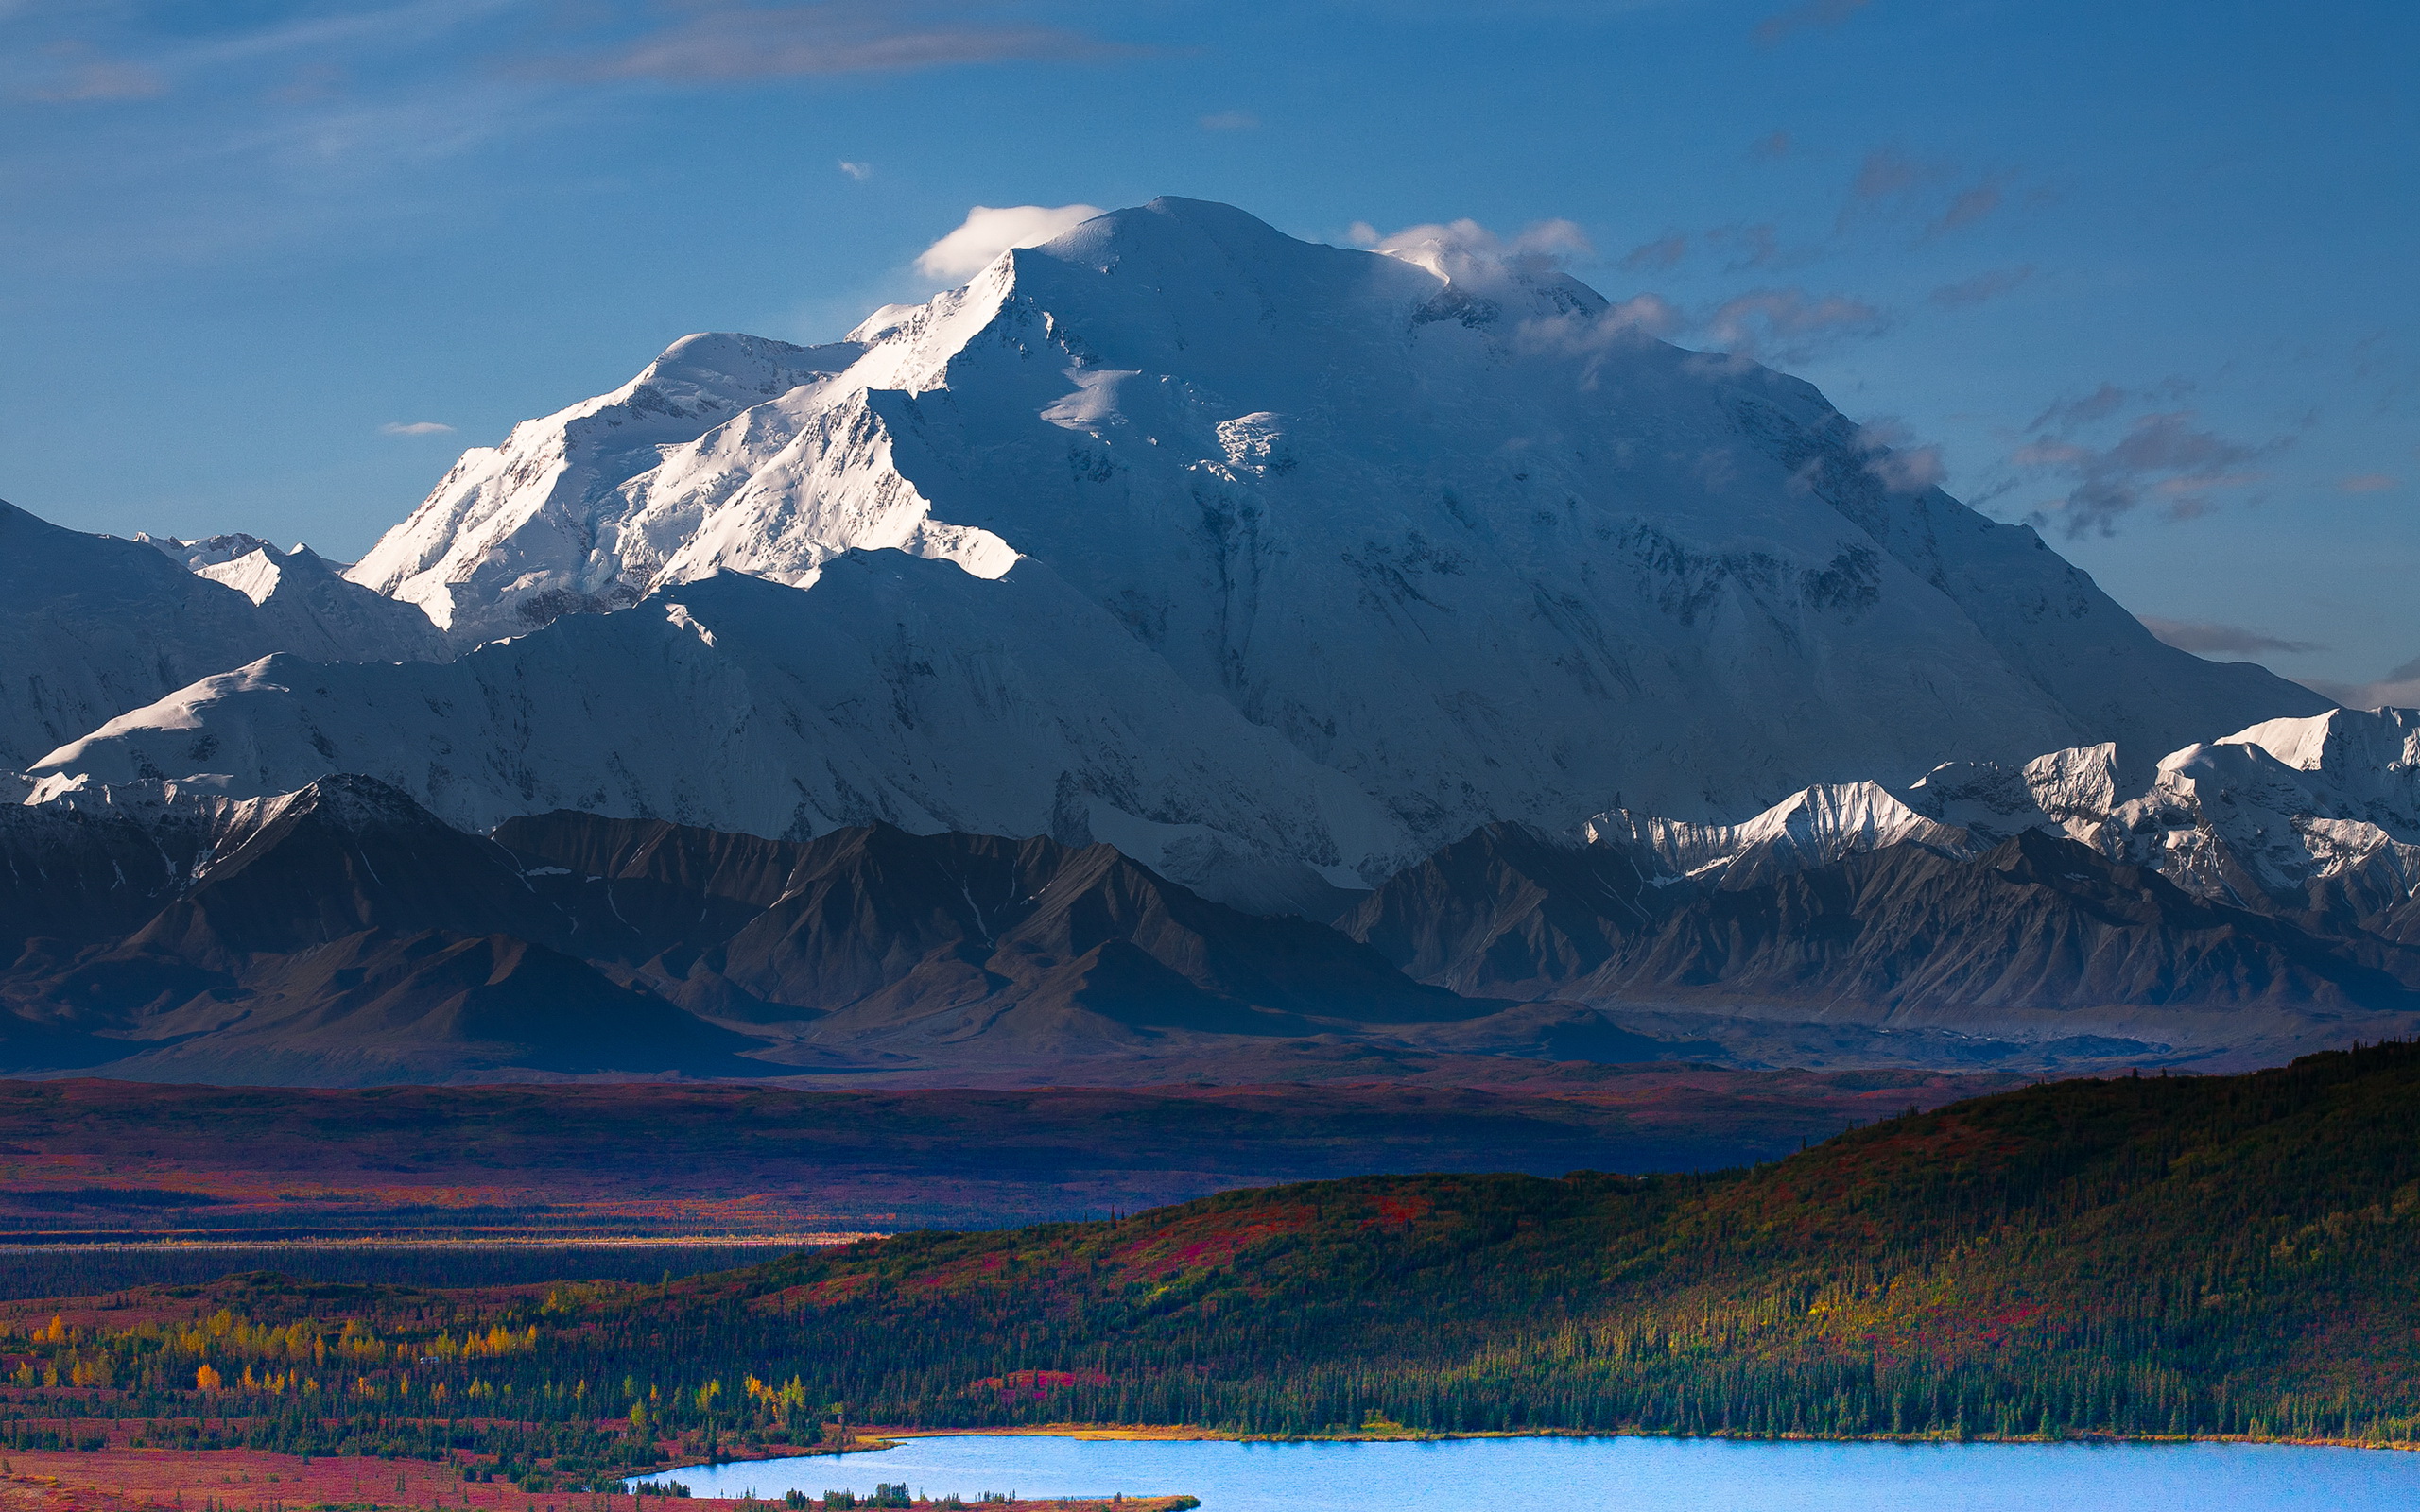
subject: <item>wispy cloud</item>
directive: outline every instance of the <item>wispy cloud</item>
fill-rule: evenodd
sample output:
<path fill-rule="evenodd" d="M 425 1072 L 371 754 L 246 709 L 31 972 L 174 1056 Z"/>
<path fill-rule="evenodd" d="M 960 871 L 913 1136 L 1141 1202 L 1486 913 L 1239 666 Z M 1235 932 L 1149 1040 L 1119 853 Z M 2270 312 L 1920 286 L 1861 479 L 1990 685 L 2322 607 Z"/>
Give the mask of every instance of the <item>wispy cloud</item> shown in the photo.
<path fill-rule="evenodd" d="M 912 71 L 1045 57 L 1063 61 L 1120 52 L 1090 37 L 1055 27 L 970 23 L 931 6 L 884 4 L 872 0 L 813 0 L 809 3 L 746 4 L 731 0 L 692 0 L 672 23 L 614 48 L 562 61 L 561 68 L 575 77 L 697 84 L 750 81 L 796 77 Z"/>
<path fill-rule="evenodd" d="M 1842 294 L 1815 295 L 1797 287 L 1754 289 L 1723 302 L 1703 325 L 1703 338 L 1722 351 L 1761 361 L 1802 362 L 1852 340 L 1878 335 L 1889 325 L 1885 314 L 1876 306 Z"/>
<path fill-rule="evenodd" d="M 1228 132 L 1256 129 L 1262 124 L 1258 116 L 1247 111 L 1231 110 L 1201 115 L 1197 122 L 1205 130 Z"/>
<path fill-rule="evenodd" d="M 169 93 L 169 80 L 155 66 L 98 56 L 88 44 L 67 41 L 47 50 L 57 61 L 58 73 L 51 82 L 34 87 L 28 93 L 33 99 L 50 103 L 89 103 L 151 99 Z"/>
<path fill-rule="evenodd" d="M 402 422 L 392 421 L 382 424 L 379 428 L 381 435 L 417 437 L 453 433 L 457 427 L 440 422 L 424 421 Z"/>
<path fill-rule="evenodd" d="M 1597 316 L 1538 319 L 1523 326 L 1520 339 L 1531 351 L 1586 353 L 1583 382 L 1591 380 L 1601 353 L 1649 338 L 1673 338 L 1735 358 L 1785 363 L 1807 360 L 1888 329 L 1889 318 L 1878 306 L 1845 294 L 1771 286 L 1749 289 L 1698 314 L 1654 291 L 1641 293 Z M 1565 218 L 1538 222 L 1507 239 L 1471 219 L 1381 233 L 1367 222 L 1355 222 L 1347 235 L 1353 243 L 1420 264 L 1476 291 L 1511 273 L 1536 275 L 1595 251 L 1582 228 Z M 1776 256 L 1772 225 L 1724 227 L 1704 234 L 1706 244 L 1732 248 L 1740 254 L 1728 270 L 1772 262 Z M 1686 257 L 1692 239 L 1677 232 L 1634 248 L 1618 261 L 1625 271 L 1667 270 Z"/>
<path fill-rule="evenodd" d="M 2052 403 L 2025 428 L 2030 433 L 2065 430 L 2104 421 L 2139 399 L 2148 403 L 2175 402 L 2193 392 L 2197 387 L 2191 380 L 2172 375 L 2136 392 L 2104 381 L 2091 393 L 2077 399 Z"/>
<path fill-rule="evenodd" d="M 2066 482 L 2066 492 L 2035 507 L 2029 518 L 2038 526 L 2058 525 L 2070 539 L 2090 534 L 2114 535 L 2117 522 L 2149 503 L 2162 503 L 2169 519 L 2190 519 L 2210 512 L 2217 493 L 2260 482 L 2264 476 L 2255 465 L 2290 443 L 2286 438 L 2256 445 L 2231 439 L 2196 425 L 2191 409 L 2138 415 L 2116 441 L 2100 446 L 2066 436 L 2046 436 L 2018 449 L 2010 460 L 2020 469 Z"/>
<path fill-rule="evenodd" d="M 2152 634 L 2167 644 L 2198 655 L 2223 653 L 2256 655 L 2264 653 L 2305 654 L 2326 650 L 2323 644 L 2282 638 L 2242 627 L 2218 622 L 2171 619 L 2143 614 L 2137 618 Z"/>
<path fill-rule="evenodd" d="M 2420 657 L 2389 671 L 2383 678 L 2367 683 L 2348 683 L 2312 678 L 2299 679 L 2306 685 L 2347 708 L 2362 709 L 2420 707 Z"/>
<path fill-rule="evenodd" d="M 1939 486 L 1946 479 L 1946 466 L 1940 446 L 1918 444 L 1910 427 L 1896 416 L 1882 416 L 1858 426 L 1855 446 L 1865 457 L 1864 471 L 1896 492 L 1919 492 Z"/>
<path fill-rule="evenodd" d="M 1624 271 L 1665 270 L 1675 266 L 1687 252 L 1688 237 L 1678 232 L 1670 232 L 1662 237 L 1635 247 L 1622 258 L 1617 266 Z"/>
<path fill-rule="evenodd" d="M 1864 9 L 1871 0 L 1806 0 L 1800 4 L 1768 17 L 1754 28 L 1754 37 L 1759 45 L 1772 47 L 1799 30 L 1837 27 Z"/>
<path fill-rule="evenodd" d="M 1987 218 L 1998 209 L 2004 200 L 2004 178 L 1993 177 L 1956 195 L 1929 229 L 1936 234 L 1967 227 Z"/>
<path fill-rule="evenodd" d="M 1709 247 L 1726 249 L 1731 255 L 1724 271 L 1737 272 L 1776 266 L 1783 261 L 1777 226 L 1770 222 L 1720 227 L 1706 233 L 1705 240 Z"/>
<path fill-rule="evenodd" d="M 863 181 L 869 179 L 873 171 L 870 163 L 858 161 L 841 160 L 838 163 L 838 171 L 853 180 Z"/>
<path fill-rule="evenodd" d="M 1858 174 L 1851 181 L 1849 192 L 1851 201 L 1867 203 L 1897 198 L 1945 176 L 1948 170 L 1945 164 L 1919 161 L 1886 146 L 1870 152 L 1860 164 Z"/>
<path fill-rule="evenodd" d="M 1104 212 L 1090 204 L 1071 204 L 1054 207 L 1028 205 L 1007 207 L 973 206 L 960 225 L 929 246 L 915 261 L 916 271 L 927 279 L 952 284 L 974 276 L 1006 249 L 1039 245 Z"/>
<path fill-rule="evenodd" d="M 1792 140 L 1787 131 L 1777 129 L 1755 141 L 1750 148 L 1750 156 L 1764 161 L 1775 161 L 1788 156 L 1792 148 Z"/>
<path fill-rule="evenodd" d="M 1963 174 L 1955 163 L 1913 157 L 1892 146 L 1874 149 L 1861 162 L 1849 185 L 1835 226 L 1836 233 L 1844 232 L 1862 219 L 1922 219 L 1925 238 L 1940 237 L 1981 223 L 1998 213 L 2008 201 L 2018 176 L 2008 169 L 1995 169 L 1973 179 L 1962 190 L 1950 188 Z"/>
<path fill-rule="evenodd" d="M 1960 282 L 1936 287 L 1927 296 L 1930 302 L 1947 308 L 1963 308 L 1980 304 L 2016 288 L 2028 281 L 2034 271 L 2031 264 L 2013 267 L 1988 270 Z"/>
<path fill-rule="evenodd" d="M 2391 490 L 2400 486 L 2400 480 L 2389 474 L 2373 472 L 2351 475 L 2341 479 L 2336 486 L 2341 491 L 2353 494 L 2360 494 Z"/>

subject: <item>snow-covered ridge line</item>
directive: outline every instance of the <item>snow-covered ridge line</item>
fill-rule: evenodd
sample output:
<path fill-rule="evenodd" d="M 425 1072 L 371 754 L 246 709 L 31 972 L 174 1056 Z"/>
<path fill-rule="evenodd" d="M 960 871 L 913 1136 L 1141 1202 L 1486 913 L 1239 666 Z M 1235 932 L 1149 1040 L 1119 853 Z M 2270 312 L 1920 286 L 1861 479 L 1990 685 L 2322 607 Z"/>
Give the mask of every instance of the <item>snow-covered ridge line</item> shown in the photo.
<path fill-rule="evenodd" d="M 1298 242 L 1230 207 L 1173 198 L 1100 216 L 1041 247 L 1008 251 L 964 288 L 875 315 L 840 341 L 811 348 L 734 335 L 684 337 L 628 384 L 477 447 L 350 573 L 350 583 L 420 606 L 464 656 L 458 669 L 334 668 L 224 653 L 6 758 L 46 780 L 219 777 L 247 796 L 292 790 L 331 770 L 367 770 L 461 826 L 560 805 L 782 836 L 866 822 L 1104 839 L 1222 901 L 1315 901 L 1321 888 L 1369 884 L 1490 821 L 1567 833 L 1611 805 L 1692 826 L 1718 825 L 1845 772 L 1868 777 L 1927 819 L 1894 785 L 1946 762 L 2002 763 L 2103 742 L 2135 760 L 2325 704 L 2254 666 L 2211 664 L 2164 645 L 2029 529 L 1995 523 L 1906 476 L 1806 383 L 1644 338 L 1565 275 L 1438 254 L 1422 261 Z M 1864 833 L 1915 833 L 1871 797 L 1815 806 L 1765 839 L 1823 853 Z M 1671 833 L 1675 852 L 1720 854 L 1737 839 Z M 2151 773 L 2112 759 L 2113 782 L 2138 791 Z M 240 578 L 303 571 L 262 554 Z"/>
<path fill-rule="evenodd" d="M 2107 745 L 2059 750 L 2013 768 L 1981 762 L 1945 765 L 1895 795 L 1874 782 L 1813 786 L 1737 825 L 1695 824 L 1615 810 L 1589 820 L 1578 833 L 1592 843 L 1643 846 L 1674 874 L 1704 881 L 1746 883 L 1910 841 L 1963 858 L 1979 855 L 2009 836 L 2031 829 L 2066 835 L 2121 862 L 2150 867 L 2194 893 L 2252 906 L 2312 902 L 2316 892 L 2400 901 L 2420 894 L 2420 710 L 2338 711 L 2308 718 L 2267 721 L 2214 742 L 2187 746 L 2162 759 L 2147 790 L 2120 799 L 2115 750 Z"/>
<path fill-rule="evenodd" d="M 233 535 L 194 541 L 146 536 L 127 540 L 63 529 L 0 502 L 0 766 L 28 766 L 45 752 L 203 676 L 281 650 L 330 662 L 428 659 L 446 654 L 441 638 L 420 611 L 353 584 L 305 546 L 287 553 L 251 536 Z"/>

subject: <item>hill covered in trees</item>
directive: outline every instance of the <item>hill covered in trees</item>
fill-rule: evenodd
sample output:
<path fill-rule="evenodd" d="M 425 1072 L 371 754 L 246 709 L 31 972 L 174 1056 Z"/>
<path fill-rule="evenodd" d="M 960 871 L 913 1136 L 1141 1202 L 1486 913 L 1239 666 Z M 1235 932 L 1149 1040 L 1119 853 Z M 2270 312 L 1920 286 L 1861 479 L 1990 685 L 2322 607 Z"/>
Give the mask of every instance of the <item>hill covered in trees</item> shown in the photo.
<path fill-rule="evenodd" d="M 1353 1432 L 1374 1421 L 1430 1432 L 1555 1430 L 1839 1435 L 2238 1435 L 2410 1442 L 2420 1425 L 2420 1047 L 2397 1044 L 2308 1057 L 2287 1068 L 2230 1078 L 2135 1077 L 2044 1085 L 1885 1120 L 1773 1163 L 1719 1174 L 1376 1177 L 1237 1192 L 1125 1218 L 971 1234 L 913 1233 L 668 1284 L 477 1293 L 303 1287 L 256 1276 L 204 1292 L 133 1296 L 0 1339 L 23 1413 L 88 1381 L 86 1412 L 221 1418 L 260 1447 L 305 1447 L 347 1414 L 357 1443 L 391 1438 L 401 1452 L 472 1451 L 591 1475 L 712 1447 L 828 1440 L 833 1420 L 939 1426 L 1081 1421 L 1190 1425 L 1270 1435 Z"/>

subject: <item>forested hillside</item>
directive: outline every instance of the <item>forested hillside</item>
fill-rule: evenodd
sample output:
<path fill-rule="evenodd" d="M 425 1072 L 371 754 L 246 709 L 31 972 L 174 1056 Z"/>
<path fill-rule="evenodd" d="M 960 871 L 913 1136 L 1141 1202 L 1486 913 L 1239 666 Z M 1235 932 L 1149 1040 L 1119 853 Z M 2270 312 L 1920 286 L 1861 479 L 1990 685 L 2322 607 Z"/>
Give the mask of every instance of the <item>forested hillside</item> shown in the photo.
<path fill-rule="evenodd" d="M 255 1276 L 208 1293 L 130 1294 L 5 1340 L 21 1412 L 63 1418 L 67 1397 L 97 1415 L 216 1418 L 262 1447 L 326 1445 L 339 1431 L 413 1453 L 450 1444 L 569 1475 L 744 1441 L 814 1442 L 833 1420 L 936 1426 L 1073 1421 L 1189 1424 L 1267 1435 L 1353 1431 L 1374 1419 L 1424 1431 L 1623 1429 L 1687 1433 L 1970 1435 L 2236 1434 L 2410 1441 L 2420 1415 L 2420 1047 L 2393 1044 L 2234 1078 L 2146 1077 L 2049 1084 L 1880 1122 L 1764 1167 L 1707 1176 L 1372 1177 L 1236 1193 L 1120 1219 L 972 1234 L 913 1233 L 661 1286 L 473 1293 L 303 1287 Z"/>
<path fill-rule="evenodd" d="M 1881 1123 L 1747 1173 L 1635 1178 L 1608 1175 L 1373 1178 L 1228 1194 L 1124 1221 L 967 1236 L 912 1235 L 694 1283 L 630 1313 L 599 1317 L 575 1348 L 615 1353 L 631 1330 L 687 1317 L 702 1358 L 771 1351 L 770 1366 L 882 1419 L 961 1423 L 1065 1419 L 1212 1423 L 1259 1433 L 1307 1432 L 1385 1417 L 1430 1430 L 1635 1427 L 1684 1432 L 2407 1435 L 2419 1407 L 2420 1050 L 2399 1045 L 2311 1057 L 2286 1069 L 2236 1078 L 2133 1078 L 2052 1084 Z"/>

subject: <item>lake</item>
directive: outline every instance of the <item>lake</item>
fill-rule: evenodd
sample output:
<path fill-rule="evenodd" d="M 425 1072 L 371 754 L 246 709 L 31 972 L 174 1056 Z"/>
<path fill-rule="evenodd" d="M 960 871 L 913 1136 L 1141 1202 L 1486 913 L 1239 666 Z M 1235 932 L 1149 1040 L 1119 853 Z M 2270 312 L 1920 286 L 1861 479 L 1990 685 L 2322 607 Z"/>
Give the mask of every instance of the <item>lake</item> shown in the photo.
<path fill-rule="evenodd" d="M 2420 1507 L 2420 1453 L 2263 1445 L 1920 1445 L 1634 1438 L 1448 1440 L 1426 1443 L 1098 1442 L 1057 1437 L 964 1435 L 904 1440 L 897 1449 L 871 1453 L 697 1467 L 666 1472 L 701 1497 L 872 1490 L 877 1482 L 905 1482 L 920 1496 L 1012 1491 L 1029 1497 L 1193 1494 L 1212 1512 L 1495 1512 L 1508 1508 L 1638 1508 L 1655 1512 L 1979 1512 L 2086 1508 L 2093 1512 L 2353 1512 Z"/>

